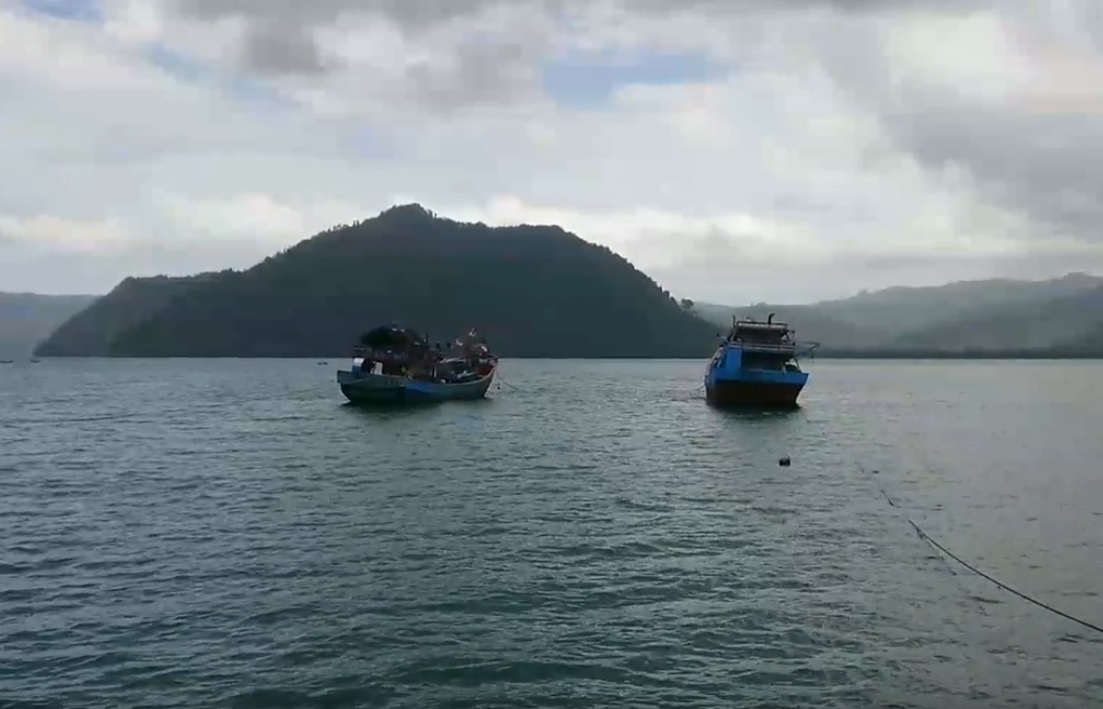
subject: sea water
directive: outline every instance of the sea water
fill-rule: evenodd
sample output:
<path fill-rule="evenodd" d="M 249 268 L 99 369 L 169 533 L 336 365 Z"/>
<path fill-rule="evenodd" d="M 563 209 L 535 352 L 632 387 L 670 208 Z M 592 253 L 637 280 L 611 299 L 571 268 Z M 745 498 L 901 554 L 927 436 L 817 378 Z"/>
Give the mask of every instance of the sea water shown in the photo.
<path fill-rule="evenodd" d="M 702 397 L 703 361 L 504 361 L 489 400 L 406 410 L 362 411 L 345 404 L 329 367 L 312 360 L 49 360 L 0 369 L 0 705 L 50 707 L 561 707 L 1092 706 L 1103 698 L 1103 638 L 1014 597 L 935 553 L 907 523 L 909 517 L 948 549 L 998 579 L 1070 613 L 1103 623 L 1103 512 L 1101 363 L 812 361 L 800 412 L 738 415 L 709 409 Z"/>

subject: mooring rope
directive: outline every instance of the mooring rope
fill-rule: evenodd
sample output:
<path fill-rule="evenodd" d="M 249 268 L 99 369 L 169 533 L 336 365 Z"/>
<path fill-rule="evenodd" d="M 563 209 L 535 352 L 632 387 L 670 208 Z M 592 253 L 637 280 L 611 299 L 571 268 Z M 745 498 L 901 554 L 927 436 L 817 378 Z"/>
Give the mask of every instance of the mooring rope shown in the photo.
<path fill-rule="evenodd" d="M 946 558 L 951 559 L 978 576 L 1023 600 L 1049 612 L 1096 632 L 1103 634 L 1103 628 L 1099 625 L 1070 614 L 1018 590 L 1002 582 L 956 555 L 928 534 L 896 504 L 883 488 L 877 483 L 878 488 L 890 506 L 899 511 L 921 539 Z M 865 469 L 859 465 L 859 469 L 866 473 Z"/>
<path fill-rule="evenodd" d="M 958 572 L 954 570 L 948 559 L 943 556 L 938 556 L 944 567 L 949 574 L 954 577 L 956 583 L 960 591 L 965 595 L 971 595 L 960 579 Z M 888 504 L 899 511 L 906 521 L 914 527 L 914 523 L 911 520 L 880 485 L 875 483 Z M 977 607 L 981 615 L 988 616 L 987 611 L 984 606 L 978 603 Z M 920 539 L 926 542 L 931 546 L 927 539 L 920 535 Z M 864 474 L 868 474 L 860 465 L 859 468 Z M 937 548 L 932 547 L 937 553 Z"/>

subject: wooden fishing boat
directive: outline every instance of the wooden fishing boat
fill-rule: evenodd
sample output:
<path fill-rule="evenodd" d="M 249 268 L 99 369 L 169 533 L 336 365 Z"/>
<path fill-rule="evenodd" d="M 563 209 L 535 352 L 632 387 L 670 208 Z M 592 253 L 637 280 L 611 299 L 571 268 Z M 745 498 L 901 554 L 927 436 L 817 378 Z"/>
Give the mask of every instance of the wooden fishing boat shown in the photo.
<path fill-rule="evenodd" d="M 483 399 L 492 384 L 499 361 L 474 329 L 447 347 L 431 346 L 427 340 L 412 330 L 391 325 L 377 328 L 361 336 L 360 346 L 355 348 L 350 369 L 337 371 L 337 381 L 344 396 L 353 404 L 381 404 L 428 403 L 455 400 Z"/>

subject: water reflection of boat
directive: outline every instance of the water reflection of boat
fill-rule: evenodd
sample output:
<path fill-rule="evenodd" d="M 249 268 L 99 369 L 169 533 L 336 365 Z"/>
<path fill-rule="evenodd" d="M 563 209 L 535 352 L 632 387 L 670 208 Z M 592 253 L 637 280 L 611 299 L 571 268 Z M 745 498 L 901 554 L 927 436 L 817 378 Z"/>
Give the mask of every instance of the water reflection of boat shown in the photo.
<path fill-rule="evenodd" d="M 342 392 L 349 401 L 355 403 L 405 403 L 479 399 L 484 397 L 492 383 L 499 360 L 475 330 L 447 346 L 431 345 L 428 340 L 413 330 L 392 325 L 375 328 L 361 336 L 359 346 L 355 348 L 350 369 L 337 371 L 337 380 Z"/>
<path fill-rule="evenodd" d="M 808 379 L 808 373 L 802 371 L 797 360 L 798 348 L 793 332 L 786 323 L 774 322 L 772 313 L 766 322 L 733 319 L 733 326 L 710 362 L 705 379 L 706 397 L 709 403 L 722 407 L 792 408 L 797 406 L 797 400 Z M 803 353 L 811 352 L 817 346 L 814 342 L 801 347 Z"/>

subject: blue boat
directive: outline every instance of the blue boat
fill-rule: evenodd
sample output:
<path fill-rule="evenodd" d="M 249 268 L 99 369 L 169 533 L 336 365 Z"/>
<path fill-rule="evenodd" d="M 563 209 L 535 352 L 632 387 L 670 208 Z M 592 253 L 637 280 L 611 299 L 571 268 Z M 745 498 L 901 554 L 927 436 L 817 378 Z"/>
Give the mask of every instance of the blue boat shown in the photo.
<path fill-rule="evenodd" d="M 498 359 L 474 330 L 447 347 L 433 346 L 415 331 L 391 325 L 377 328 L 362 336 L 360 345 L 355 349 L 350 369 L 337 371 L 337 381 L 344 396 L 353 404 L 385 404 L 428 403 L 452 400 L 471 400 L 484 398 L 492 383 L 497 369 Z"/>
<path fill-rule="evenodd" d="M 798 348 L 793 331 L 786 323 L 774 322 L 772 313 L 766 323 L 750 319 L 738 320 L 733 317 L 733 326 L 711 359 L 705 377 L 706 400 L 712 405 L 724 408 L 748 407 L 763 408 L 796 408 L 798 398 L 810 375 L 802 370 L 798 362 Z M 802 353 L 811 352 L 818 345 L 810 342 L 802 347 Z"/>

